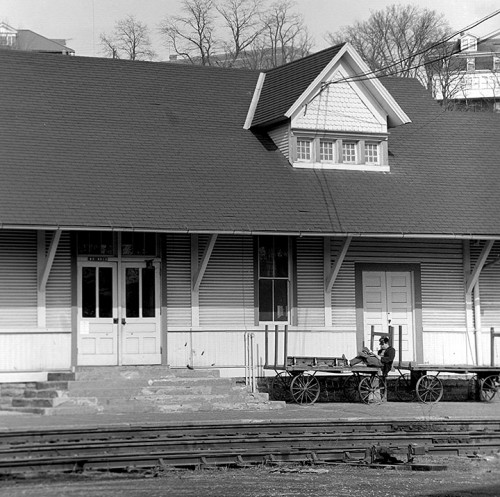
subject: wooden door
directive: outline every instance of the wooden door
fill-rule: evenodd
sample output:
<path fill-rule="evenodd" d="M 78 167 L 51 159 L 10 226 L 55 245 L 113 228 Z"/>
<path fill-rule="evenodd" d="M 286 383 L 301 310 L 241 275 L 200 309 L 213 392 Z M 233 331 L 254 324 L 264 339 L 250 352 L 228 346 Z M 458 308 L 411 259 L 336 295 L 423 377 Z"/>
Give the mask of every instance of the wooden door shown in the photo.
<path fill-rule="evenodd" d="M 120 327 L 121 325 L 121 363 L 127 365 L 134 365 L 161 364 L 161 344 L 159 294 L 159 266 L 155 264 L 148 264 L 144 262 L 127 262 L 122 264 L 122 305 Z"/>
<path fill-rule="evenodd" d="M 397 350 L 397 358 L 401 347 L 402 353 L 402 360 L 407 361 L 415 360 L 414 311 L 412 273 L 405 271 L 363 271 L 363 291 L 364 343 L 369 347 L 371 329 L 373 325 L 376 332 L 388 332 L 389 326 L 393 326 L 395 335 L 394 345 Z M 402 343 L 398 342 L 398 326 L 402 326 Z"/>
<path fill-rule="evenodd" d="M 118 365 L 118 318 L 116 272 L 116 263 L 108 262 L 89 262 L 79 262 L 77 279 L 78 289 L 78 328 L 77 333 L 78 365 Z"/>

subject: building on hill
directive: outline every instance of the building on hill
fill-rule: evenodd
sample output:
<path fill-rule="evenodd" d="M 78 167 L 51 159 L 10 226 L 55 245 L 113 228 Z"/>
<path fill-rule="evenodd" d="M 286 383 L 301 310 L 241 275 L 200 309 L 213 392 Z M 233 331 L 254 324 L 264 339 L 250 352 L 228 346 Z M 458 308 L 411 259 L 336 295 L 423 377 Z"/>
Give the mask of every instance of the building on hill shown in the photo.
<path fill-rule="evenodd" d="M 443 58 L 437 57 L 438 60 L 427 65 L 430 83 L 438 101 L 444 102 L 447 106 L 458 110 L 500 112 L 500 30 L 498 30 L 484 38 L 479 38 L 469 33 L 463 34 L 457 42 L 448 43 L 445 49 L 448 53 Z M 431 60 L 443 49 L 437 48 L 431 52 Z"/>
<path fill-rule="evenodd" d="M 344 43 L 267 72 L 77 57 L 60 58 L 11 50 L 1 50 L 0 99 L 3 117 L 0 127 L 0 380 L 26 379 L 35 373 L 95 365 L 156 364 L 173 368 L 217 368 L 225 375 L 242 376 L 245 364 L 244 333 L 254 333 L 258 349 L 257 364 L 264 364 L 264 326 L 288 326 L 291 355 L 353 356 L 373 328 L 403 327 L 402 359 L 433 364 L 488 364 L 490 355 L 489 329 L 500 326 L 500 221 L 499 115 L 491 113 L 445 113 L 417 81 L 403 78 L 360 78 L 369 69 L 350 45 Z"/>
<path fill-rule="evenodd" d="M 4 23 L 0 23 L 0 49 L 10 49 L 35 52 L 71 55 L 75 54 L 74 50 L 66 46 L 66 40 L 58 39 L 49 39 L 30 30 L 22 29 L 17 30 Z"/>

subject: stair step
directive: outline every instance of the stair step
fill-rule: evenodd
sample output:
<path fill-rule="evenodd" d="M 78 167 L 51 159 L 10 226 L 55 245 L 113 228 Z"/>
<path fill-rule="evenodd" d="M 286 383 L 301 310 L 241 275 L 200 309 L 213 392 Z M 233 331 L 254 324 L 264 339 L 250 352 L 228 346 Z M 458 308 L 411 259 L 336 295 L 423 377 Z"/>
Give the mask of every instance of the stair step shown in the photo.
<path fill-rule="evenodd" d="M 47 375 L 47 380 L 50 381 L 74 381 L 76 377 L 76 376 L 74 372 L 49 372 Z"/>
<path fill-rule="evenodd" d="M 197 369 L 193 370 L 187 369 L 171 369 L 167 367 L 155 366 L 121 366 L 111 367 L 105 366 L 103 367 L 80 367 L 76 370 L 75 377 L 78 380 L 117 379 L 135 379 L 144 378 L 148 379 L 165 378 L 199 378 L 203 377 L 208 378 L 216 378 L 220 377 L 220 371 L 211 369 Z"/>
<path fill-rule="evenodd" d="M 57 372 L 49 373 L 46 381 L 7 385 L 1 385 L 0 409 L 49 415 L 107 412 L 119 414 L 128 412 L 145 413 L 181 411 L 239 409 L 274 409 L 284 407 L 280 403 L 270 402 L 268 393 L 251 393 L 248 387 L 242 379 L 222 378 L 218 370 L 208 369 L 203 370 L 175 369 L 159 366 L 124 366 L 120 367 L 91 367 L 79 368 L 75 373 L 65 372 Z"/>

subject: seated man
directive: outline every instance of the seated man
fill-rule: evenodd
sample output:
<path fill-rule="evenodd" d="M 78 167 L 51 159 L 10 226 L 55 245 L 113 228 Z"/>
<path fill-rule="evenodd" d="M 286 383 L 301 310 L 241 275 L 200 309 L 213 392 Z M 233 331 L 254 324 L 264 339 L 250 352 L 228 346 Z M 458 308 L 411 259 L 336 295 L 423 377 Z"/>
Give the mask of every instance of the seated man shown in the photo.
<path fill-rule="evenodd" d="M 360 364 L 372 367 L 378 367 L 382 369 L 382 375 L 385 376 L 391 371 L 395 356 L 395 349 L 390 344 L 389 337 L 384 336 L 379 339 L 380 348 L 377 354 L 364 347 L 358 355 L 350 361 L 350 366 L 352 367 Z"/>

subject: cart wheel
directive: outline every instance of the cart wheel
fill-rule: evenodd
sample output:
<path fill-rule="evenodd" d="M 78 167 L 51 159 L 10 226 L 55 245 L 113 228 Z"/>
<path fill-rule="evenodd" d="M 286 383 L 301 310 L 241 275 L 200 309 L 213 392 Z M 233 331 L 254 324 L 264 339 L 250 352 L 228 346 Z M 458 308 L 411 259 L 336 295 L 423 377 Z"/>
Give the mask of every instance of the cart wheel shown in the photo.
<path fill-rule="evenodd" d="M 343 396 L 347 402 L 359 402 L 359 377 L 356 375 L 352 375 L 347 377 L 343 380 L 342 388 Z"/>
<path fill-rule="evenodd" d="M 276 374 L 276 376 L 272 379 L 270 388 L 273 400 L 289 402 L 292 400 L 292 397 L 290 389 L 291 381 L 291 377 L 289 373 L 283 371 Z"/>
<path fill-rule="evenodd" d="M 320 387 L 318 379 L 315 376 L 308 373 L 302 373 L 292 379 L 290 388 L 293 399 L 297 404 L 313 404 L 318 399 L 320 392 Z"/>
<path fill-rule="evenodd" d="M 480 384 L 479 397 L 481 401 L 487 402 L 491 402 L 500 388 L 500 379 L 498 375 L 492 375 L 480 380 Z"/>
<path fill-rule="evenodd" d="M 364 403 L 368 404 L 373 403 L 378 403 L 382 402 L 385 398 L 386 389 L 385 382 L 382 377 L 376 376 L 366 376 L 359 382 L 359 386 L 358 388 L 360 400 Z"/>
<path fill-rule="evenodd" d="M 416 400 L 416 394 L 415 390 L 411 385 L 411 377 L 410 373 L 404 373 L 398 377 L 395 383 L 395 390 L 397 398 L 401 401 L 406 402 L 410 402 Z"/>
<path fill-rule="evenodd" d="M 416 388 L 416 394 L 419 401 L 425 403 L 437 403 L 442 398 L 443 394 L 443 387 L 442 383 L 436 376 L 430 375 L 424 375 L 417 381 Z"/>

